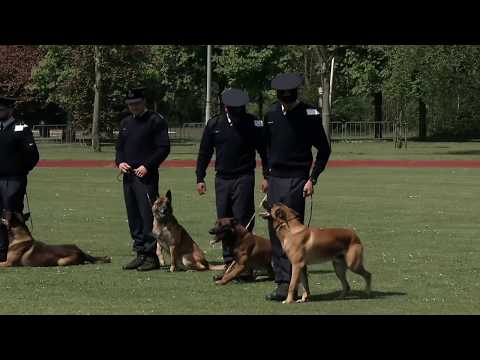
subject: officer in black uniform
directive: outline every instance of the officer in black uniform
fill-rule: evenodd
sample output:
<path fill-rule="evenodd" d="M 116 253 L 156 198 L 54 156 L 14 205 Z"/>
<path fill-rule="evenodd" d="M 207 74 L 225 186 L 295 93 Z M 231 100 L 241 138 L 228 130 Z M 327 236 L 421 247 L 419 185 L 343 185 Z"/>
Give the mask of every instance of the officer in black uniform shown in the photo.
<path fill-rule="evenodd" d="M 216 174 L 215 182 L 217 217 L 222 218 L 234 217 L 244 226 L 250 225 L 248 229 L 251 232 L 254 226 L 254 221 L 250 221 L 255 212 L 254 196 L 255 180 L 256 156 L 256 150 L 262 159 L 263 172 L 266 176 L 268 169 L 266 161 L 266 146 L 264 138 L 263 122 L 253 115 L 246 112 L 246 106 L 249 102 L 248 94 L 240 89 L 226 89 L 221 96 L 225 111 L 224 113 L 209 120 L 203 134 L 199 151 L 196 170 L 197 180 L 197 190 L 200 195 L 204 195 L 207 191 L 205 181 L 206 171 L 215 150 L 216 158 L 215 164 Z M 233 260 L 233 250 L 222 243 L 225 268 L 229 266 Z M 250 271 L 241 277 L 246 281 L 254 279 Z M 221 276 L 214 278 L 218 280 Z"/>
<path fill-rule="evenodd" d="M 269 205 L 280 202 L 290 207 L 300 214 L 303 223 L 305 212 L 305 198 L 313 195 L 314 187 L 319 176 L 325 168 L 331 153 L 331 149 L 322 124 L 321 114 L 317 108 L 308 105 L 298 100 L 298 89 L 302 83 L 302 78 L 295 74 L 280 74 L 272 82 L 272 88 L 276 90 L 278 101 L 266 115 L 264 119 L 267 141 L 267 151 L 270 170 L 268 181 L 263 188 L 268 194 L 268 201 Z M 270 238 L 272 243 L 273 265 L 277 287 L 274 292 L 266 296 L 266 300 L 277 301 L 284 301 L 287 297 L 289 284 L 291 277 L 291 265 L 270 222 L 269 227 Z M 318 152 L 312 171 L 310 172 L 313 163 L 312 146 L 316 148 Z"/>
<path fill-rule="evenodd" d="M 24 204 L 23 200 L 26 192 L 27 184 L 27 175 L 37 164 L 39 160 L 39 154 L 31 131 L 27 125 L 21 124 L 12 116 L 15 104 L 15 98 L 1 96 L 0 99 L 0 210 L 23 212 Z M 0 224 L 0 262 L 5 262 L 8 250 L 8 236 L 6 228 Z"/>
<path fill-rule="evenodd" d="M 133 242 L 133 249 L 137 254 L 136 258 L 122 268 L 126 270 L 150 271 L 160 268 L 159 260 L 156 254 L 156 242 L 152 233 L 153 222 L 152 203 L 158 197 L 159 167 L 168 156 L 170 152 L 170 142 L 168 134 L 168 126 L 166 121 L 160 114 L 150 111 L 146 108 L 144 92 L 146 88 L 136 88 L 129 91 L 126 100 L 129 110 L 132 113 L 121 121 L 119 137 L 116 148 L 116 164 L 123 174 L 123 183 L 124 195 L 130 231 Z"/>

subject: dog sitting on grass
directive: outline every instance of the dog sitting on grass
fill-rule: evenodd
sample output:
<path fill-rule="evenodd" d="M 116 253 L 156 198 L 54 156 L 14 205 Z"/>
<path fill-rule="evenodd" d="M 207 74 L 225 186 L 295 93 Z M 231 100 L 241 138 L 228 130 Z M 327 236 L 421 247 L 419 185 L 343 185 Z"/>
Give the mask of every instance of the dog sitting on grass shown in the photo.
<path fill-rule="evenodd" d="M 0 263 L 0 267 L 42 267 L 65 266 L 80 265 L 88 263 L 94 264 L 101 263 L 111 263 L 110 257 L 94 257 L 84 252 L 75 245 L 48 245 L 33 239 L 32 235 L 25 223 L 30 216 L 15 212 L 4 211 L 2 215 L 2 224 L 7 227 L 9 243 L 7 258 L 5 262 Z"/>
<path fill-rule="evenodd" d="M 161 197 L 155 201 L 152 208 L 154 219 L 153 228 L 152 232 L 157 240 L 157 255 L 163 267 L 165 263 L 162 252 L 162 249 L 170 253 L 171 261 L 170 272 L 175 272 L 178 270 L 193 270 L 197 271 L 218 270 L 223 270 L 223 265 L 219 266 L 210 265 L 206 259 L 205 255 L 183 226 L 179 224 L 173 213 L 172 200 L 172 194 L 169 189 L 165 197 Z"/>

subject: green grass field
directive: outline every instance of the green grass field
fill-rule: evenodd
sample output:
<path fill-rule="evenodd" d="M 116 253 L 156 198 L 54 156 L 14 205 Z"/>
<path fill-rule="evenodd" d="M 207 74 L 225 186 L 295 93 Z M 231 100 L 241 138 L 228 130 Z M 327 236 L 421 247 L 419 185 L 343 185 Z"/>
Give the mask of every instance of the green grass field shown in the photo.
<path fill-rule="evenodd" d="M 332 144 L 332 154 L 331 159 L 336 160 L 354 160 L 359 159 L 376 160 L 388 160 L 395 159 L 402 160 L 406 159 L 411 160 L 467 160 L 480 158 L 480 142 L 436 142 L 432 143 L 424 142 L 409 142 L 407 149 L 395 149 L 392 142 L 374 142 L 364 141 L 362 142 L 336 142 Z M 89 147 L 77 144 L 69 145 L 64 145 L 41 143 L 39 147 L 41 151 L 42 159 L 55 160 L 109 160 L 114 159 L 115 151 L 113 146 L 104 146 L 101 153 L 93 153 Z M 198 151 L 198 144 L 194 143 L 184 143 L 186 144 L 173 143 L 172 150 L 169 160 L 176 160 L 195 159 Z"/>
<path fill-rule="evenodd" d="M 480 313 L 478 218 L 480 210 L 478 183 L 480 169 L 328 169 L 320 179 L 315 198 L 312 224 L 325 227 L 355 227 L 366 247 L 366 267 L 373 275 L 373 298 L 365 299 L 361 291 L 364 285 L 360 277 L 350 273 L 348 277 L 354 291 L 346 301 L 335 300 L 341 287 L 330 264 L 316 265 L 309 268 L 313 302 L 302 305 L 285 305 L 266 302 L 263 296 L 273 289 L 273 283 L 265 282 L 217 287 L 212 280 L 213 273 L 123 272 L 121 267 L 132 255 L 120 183 L 115 181 L 116 169 L 37 169 L 30 175 L 29 190 L 36 238 L 52 244 L 75 243 L 93 254 L 113 256 L 113 263 L 108 265 L 37 269 L 26 268 L 2 269 L 0 276 L 1 297 L 0 314 L 476 314 Z M 201 199 L 194 191 L 195 179 L 193 169 L 162 169 L 160 191 L 173 190 L 175 213 L 206 253 L 209 261 L 221 261 L 220 248 L 210 248 L 208 230 L 215 221 L 212 170 L 208 176 L 209 194 Z M 436 152 L 465 151 L 466 155 L 451 155 L 463 158 L 473 158 L 480 145 L 470 142 L 458 147 L 446 142 L 447 148 L 436 148 L 437 144 L 417 145 L 415 158 L 437 158 Z M 363 144 L 347 149 L 352 144 L 345 144 L 343 150 L 335 155 L 339 158 L 353 152 L 348 158 L 383 156 L 390 158 L 392 153 L 378 154 L 376 150 L 386 145 Z M 79 154 L 78 148 L 69 152 L 43 148 L 42 157 L 68 159 Z M 258 219 L 257 233 L 266 236 L 266 224 Z M 257 192 L 257 203 L 263 197 Z"/>

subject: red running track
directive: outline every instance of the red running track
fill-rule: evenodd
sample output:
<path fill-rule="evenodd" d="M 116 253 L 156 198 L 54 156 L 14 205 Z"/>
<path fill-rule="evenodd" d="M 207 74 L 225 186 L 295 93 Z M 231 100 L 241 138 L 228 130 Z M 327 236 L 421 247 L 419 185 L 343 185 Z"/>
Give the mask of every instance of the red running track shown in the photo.
<path fill-rule="evenodd" d="M 328 163 L 328 167 L 333 168 L 480 168 L 480 160 L 333 160 Z M 107 160 L 43 160 L 39 162 L 38 167 L 45 168 L 111 168 L 115 167 L 114 162 Z M 195 168 L 197 162 L 193 160 L 172 160 L 170 161 L 165 161 L 162 165 L 163 168 Z"/>

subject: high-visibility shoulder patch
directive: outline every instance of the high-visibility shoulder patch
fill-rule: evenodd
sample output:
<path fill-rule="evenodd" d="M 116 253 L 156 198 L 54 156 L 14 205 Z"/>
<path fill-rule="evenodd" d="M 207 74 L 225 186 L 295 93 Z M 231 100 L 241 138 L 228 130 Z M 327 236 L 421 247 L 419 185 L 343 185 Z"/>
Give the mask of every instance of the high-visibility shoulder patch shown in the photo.
<path fill-rule="evenodd" d="M 310 116 L 315 116 L 320 115 L 320 112 L 316 109 L 307 109 L 307 115 Z"/>
<path fill-rule="evenodd" d="M 20 132 L 24 130 L 25 128 L 29 128 L 28 127 L 27 125 L 16 125 L 14 129 L 14 132 Z"/>
<path fill-rule="evenodd" d="M 255 127 L 263 127 L 263 121 L 259 120 L 256 120 L 254 121 Z"/>

